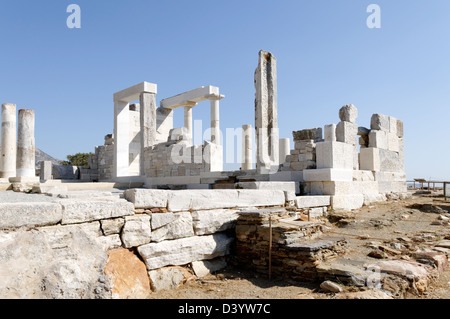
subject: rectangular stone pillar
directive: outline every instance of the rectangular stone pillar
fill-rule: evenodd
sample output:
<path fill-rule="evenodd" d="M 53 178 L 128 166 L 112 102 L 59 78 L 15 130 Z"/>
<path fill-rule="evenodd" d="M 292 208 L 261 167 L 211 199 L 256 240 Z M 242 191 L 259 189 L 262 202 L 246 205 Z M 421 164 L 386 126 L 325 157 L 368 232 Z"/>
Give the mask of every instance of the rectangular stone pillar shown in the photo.
<path fill-rule="evenodd" d="M 2 105 L 1 116 L 1 135 L 0 174 L 0 178 L 8 178 L 16 176 L 16 156 L 17 152 L 16 147 L 17 147 L 16 136 L 17 125 L 16 108 L 15 104 L 6 103 Z"/>
<path fill-rule="evenodd" d="M 255 98 L 255 123 L 257 147 L 256 165 L 257 169 L 260 173 L 273 173 L 278 170 L 279 158 L 278 154 L 279 150 L 279 140 L 277 114 L 277 72 L 276 59 L 271 53 L 261 50 L 259 53 L 259 61 L 258 66 L 255 72 L 255 87 L 256 91 Z"/>
<path fill-rule="evenodd" d="M 115 122 L 114 129 L 114 147 L 115 151 L 114 162 L 114 168 L 113 175 L 114 177 L 127 176 L 129 175 L 129 109 L 129 103 L 121 101 L 114 101 L 115 114 L 114 118 Z"/>
<path fill-rule="evenodd" d="M 52 162 L 50 161 L 41 161 L 40 164 L 40 179 L 41 181 L 52 180 Z"/>
<path fill-rule="evenodd" d="M 153 146 L 156 142 L 157 119 L 156 108 L 156 99 L 155 94 L 151 93 L 144 92 L 140 94 L 140 175 L 145 175 L 145 171 L 144 162 L 145 164 L 144 150 L 146 147 Z"/>
<path fill-rule="evenodd" d="M 35 114 L 33 110 L 29 110 L 21 109 L 18 113 L 18 138 L 17 143 L 16 176 L 19 177 L 36 177 L 35 158 Z"/>

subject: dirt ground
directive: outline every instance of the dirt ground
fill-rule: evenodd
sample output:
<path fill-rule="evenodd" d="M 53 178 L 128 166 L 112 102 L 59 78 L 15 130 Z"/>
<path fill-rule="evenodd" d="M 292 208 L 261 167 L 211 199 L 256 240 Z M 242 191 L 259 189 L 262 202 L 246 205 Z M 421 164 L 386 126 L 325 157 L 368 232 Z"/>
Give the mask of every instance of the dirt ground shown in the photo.
<path fill-rule="evenodd" d="M 345 236 L 348 241 L 349 253 L 353 256 L 362 256 L 366 258 L 371 249 L 368 244 L 375 241 L 382 242 L 398 242 L 400 238 L 406 240 L 420 237 L 424 239 L 417 244 L 421 248 L 429 248 L 432 243 L 445 238 L 449 239 L 450 225 L 438 221 L 439 216 L 450 216 L 450 200 L 447 202 L 437 193 L 427 195 L 421 194 L 405 200 L 397 200 L 373 204 L 351 212 L 331 212 L 334 221 L 332 224 L 328 219 L 323 219 L 328 229 L 327 233 Z M 152 293 L 150 299 L 333 299 L 336 294 L 323 292 L 319 287 L 320 283 L 310 283 L 288 282 L 275 278 L 269 280 L 266 276 L 229 265 L 228 267 L 214 274 L 198 279 L 189 280 L 177 289 L 161 291 Z M 450 299 L 450 266 L 448 266 L 438 279 L 430 285 L 423 295 L 407 294 L 406 299 Z M 432 204 L 432 207 L 438 207 L 438 211 L 428 211 L 421 209 L 423 204 Z M 336 219 L 340 220 L 337 224 Z"/>

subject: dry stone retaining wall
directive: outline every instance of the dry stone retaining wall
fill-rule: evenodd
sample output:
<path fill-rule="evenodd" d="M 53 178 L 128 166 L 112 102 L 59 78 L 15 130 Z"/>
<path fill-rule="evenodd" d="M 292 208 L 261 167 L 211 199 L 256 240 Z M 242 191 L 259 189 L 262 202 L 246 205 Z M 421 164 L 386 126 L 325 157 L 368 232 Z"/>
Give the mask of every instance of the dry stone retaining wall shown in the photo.
<path fill-rule="evenodd" d="M 235 239 L 234 229 L 240 210 L 252 207 L 272 207 L 283 206 L 286 201 L 285 192 L 270 190 L 192 190 L 174 191 L 143 189 L 125 190 L 124 199 L 111 196 L 82 198 L 68 194 L 66 198 L 27 195 L 33 202 L 0 203 L 0 274 L 3 278 L 0 284 L 0 298 L 126 298 L 145 298 L 150 291 L 173 287 L 189 278 L 189 271 L 184 266 L 189 265 L 198 276 L 207 268 L 212 269 L 224 264 L 222 257 L 230 253 Z M 139 259 L 143 260 L 144 267 L 137 266 Z M 130 264 L 129 268 L 122 267 L 123 263 Z M 147 273 L 143 277 L 142 268 Z M 138 257 L 131 260 L 130 255 Z"/>

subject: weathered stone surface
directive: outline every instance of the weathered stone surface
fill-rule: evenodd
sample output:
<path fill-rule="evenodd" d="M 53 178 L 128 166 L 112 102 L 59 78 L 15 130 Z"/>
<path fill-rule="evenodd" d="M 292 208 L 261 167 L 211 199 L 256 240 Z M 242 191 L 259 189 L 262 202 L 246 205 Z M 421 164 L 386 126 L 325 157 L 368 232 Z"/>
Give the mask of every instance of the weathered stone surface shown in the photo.
<path fill-rule="evenodd" d="M 358 209 L 362 207 L 364 203 L 364 195 L 362 194 L 355 194 L 351 195 L 335 195 L 331 197 L 331 205 L 333 209 L 337 209 L 348 210 Z"/>
<path fill-rule="evenodd" d="M 354 292 L 343 292 L 336 295 L 335 299 L 394 299 L 386 293 L 380 290 L 374 289 L 369 289 L 369 290 Z"/>
<path fill-rule="evenodd" d="M 163 226 L 153 230 L 151 234 L 151 241 L 160 242 L 164 240 L 168 240 L 177 239 L 181 238 L 194 236 L 193 226 L 191 213 L 187 212 L 182 212 L 178 213 L 166 213 L 173 215 L 173 222 L 168 223 Z M 156 215 L 155 213 L 151 216 Z"/>
<path fill-rule="evenodd" d="M 200 210 L 204 210 L 224 208 L 240 207 L 269 206 L 284 205 L 285 201 L 284 191 L 278 190 L 184 190 L 182 191 L 172 191 L 169 196 L 168 203 L 168 207 L 169 211 L 178 212 L 176 211 Z"/>
<path fill-rule="evenodd" d="M 350 104 L 343 106 L 339 111 L 339 117 L 341 121 L 349 122 L 352 123 L 356 123 L 358 112 L 357 108 L 352 104 Z"/>
<path fill-rule="evenodd" d="M 388 133 L 387 131 L 377 130 L 371 130 L 369 134 L 369 142 L 368 146 L 371 147 L 381 149 L 387 149 L 389 148 L 388 143 Z"/>
<path fill-rule="evenodd" d="M 179 267 L 165 267 L 163 268 L 149 271 L 148 275 L 150 279 L 152 290 L 156 292 L 167 289 L 174 289 L 192 277 L 192 276 L 185 268 Z"/>
<path fill-rule="evenodd" d="M 65 165 L 53 165 L 52 167 L 52 171 L 53 179 L 71 180 L 78 179 L 80 175 L 80 171 L 79 167 L 75 166 Z"/>
<path fill-rule="evenodd" d="M 111 283 L 112 298 L 117 299 L 144 299 L 148 298 L 151 291 L 150 281 L 145 264 L 139 259 L 139 257 L 130 250 L 121 248 L 110 252 L 108 256 L 108 260 L 105 269 L 105 273 L 108 277 Z"/>
<path fill-rule="evenodd" d="M 228 209 L 219 209 L 217 210 L 210 210 L 196 211 L 192 212 L 192 217 L 194 230 L 196 235 L 202 235 L 213 234 L 217 232 L 223 231 L 234 227 L 239 216 L 238 210 Z"/>
<path fill-rule="evenodd" d="M 390 123 L 389 116 L 388 116 L 381 114 L 373 114 L 371 118 L 371 129 L 374 130 L 380 130 L 382 131 L 389 132 L 390 128 Z"/>
<path fill-rule="evenodd" d="M 320 142 L 316 144 L 316 159 L 317 169 L 330 168 L 353 169 L 354 165 L 354 152 L 356 148 L 354 145 L 346 143 L 340 142 Z"/>
<path fill-rule="evenodd" d="M 322 128 L 315 128 L 311 129 L 306 129 L 297 131 L 293 131 L 293 137 L 294 141 L 312 140 L 317 141 L 322 139 Z"/>
<path fill-rule="evenodd" d="M 338 284 L 331 281 L 325 281 L 320 284 L 320 288 L 328 292 L 331 292 L 338 293 L 343 291 L 342 287 Z"/>
<path fill-rule="evenodd" d="M 190 263 L 194 261 L 212 259 L 216 257 L 223 256 L 229 253 L 230 245 L 233 239 L 224 234 L 217 234 L 213 235 L 191 237 L 173 240 L 164 241 L 159 243 L 151 243 L 138 247 L 138 251 L 144 260 L 148 269 L 150 270 L 159 268 L 170 265 L 182 265 Z"/>
<path fill-rule="evenodd" d="M 128 248 L 135 247 L 149 243 L 151 239 L 151 235 L 150 216 L 145 214 L 139 214 L 141 215 L 127 216 L 125 218 L 125 224 L 122 231 L 122 240 L 125 247 Z"/>
<path fill-rule="evenodd" d="M 379 271 L 391 274 L 402 276 L 408 278 L 414 279 L 427 278 L 428 272 L 425 265 L 420 263 L 404 260 L 383 260 L 374 263 L 369 266 L 375 269 L 379 269 Z"/>
<path fill-rule="evenodd" d="M 335 142 L 336 140 L 336 124 L 330 124 L 324 126 L 324 141 L 329 142 Z"/>
<path fill-rule="evenodd" d="M 61 205 L 54 203 L 49 203 L 40 202 L 36 203 L 0 203 L 0 229 L 15 228 L 26 226 L 30 227 L 54 225 L 60 222 L 63 215 Z"/>
<path fill-rule="evenodd" d="M 379 150 L 380 162 L 380 170 L 386 172 L 397 172 L 401 171 L 401 169 L 399 156 L 398 152 L 381 149 Z"/>
<path fill-rule="evenodd" d="M 272 53 L 261 50 L 259 53 L 259 58 L 258 65 L 255 71 L 254 77 L 255 91 L 255 126 L 256 140 L 258 151 L 256 154 L 256 169 L 261 172 L 265 173 L 271 169 L 271 166 L 278 167 L 279 155 L 279 145 L 277 99 L 277 62 L 275 57 Z"/>
<path fill-rule="evenodd" d="M 318 207 L 329 206 L 331 205 L 331 201 L 330 196 L 300 196 L 296 197 L 296 204 L 297 208 L 303 208 Z"/>
<path fill-rule="evenodd" d="M 106 236 L 114 234 L 119 234 L 121 231 L 124 225 L 125 221 L 123 218 L 117 218 L 113 219 L 101 220 L 101 228 L 102 230 L 104 235 Z"/>
<path fill-rule="evenodd" d="M 224 258 L 218 257 L 220 258 L 212 259 L 214 260 L 196 261 L 191 263 L 192 268 L 196 276 L 200 278 L 205 276 L 211 273 L 215 272 L 224 268 L 228 265 Z"/>
<path fill-rule="evenodd" d="M 336 131 L 336 140 L 339 142 L 348 143 L 346 144 L 356 145 L 357 141 L 358 125 L 354 123 L 341 121 L 337 124 Z"/>
<path fill-rule="evenodd" d="M 93 199 L 75 200 L 70 199 L 57 201 L 61 204 L 63 209 L 62 224 L 82 223 L 97 220 L 113 218 L 134 215 L 134 208 L 132 204 L 124 200 L 115 199 L 103 200 L 99 198 L 91 198 Z"/>
<path fill-rule="evenodd" d="M 96 226 L 91 224 L 87 227 L 73 226 L 54 226 L 39 230 L 33 230 L 29 231 L 21 230 L 6 233 L 0 232 L 0 286 L 0 297 L 8 299 L 82 299 L 107 298 L 111 297 L 109 281 L 103 272 L 107 257 L 106 253 L 96 240 L 95 237 L 99 230 L 99 222 Z"/>
<path fill-rule="evenodd" d="M 170 192 L 165 190 L 141 189 L 130 189 L 125 191 L 124 192 L 124 198 L 134 204 L 135 208 L 154 208 L 152 207 L 167 208 L 167 203 L 168 197 Z"/>
<path fill-rule="evenodd" d="M 176 215 L 173 213 L 152 213 L 151 217 L 151 224 L 152 230 L 162 227 L 172 222 L 176 219 Z"/>

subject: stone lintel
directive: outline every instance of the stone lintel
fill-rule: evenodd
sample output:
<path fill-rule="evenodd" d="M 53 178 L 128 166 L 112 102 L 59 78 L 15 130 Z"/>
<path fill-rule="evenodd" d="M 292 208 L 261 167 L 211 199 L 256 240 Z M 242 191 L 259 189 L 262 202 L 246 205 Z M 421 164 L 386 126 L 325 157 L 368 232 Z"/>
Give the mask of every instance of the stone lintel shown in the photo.
<path fill-rule="evenodd" d="M 194 106 L 201 101 L 215 99 L 220 99 L 224 98 L 224 95 L 219 95 L 219 87 L 209 86 L 203 86 L 177 95 L 172 97 L 161 100 L 160 106 L 167 109 L 173 109 L 186 106 Z"/>
<path fill-rule="evenodd" d="M 127 103 L 129 103 L 133 101 L 138 100 L 141 93 L 146 93 L 157 94 L 157 85 L 152 83 L 147 82 L 143 82 L 138 84 L 118 92 L 114 94 L 114 101 L 119 101 Z"/>

